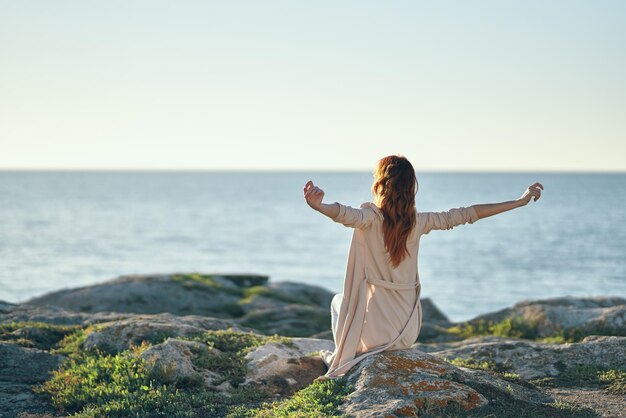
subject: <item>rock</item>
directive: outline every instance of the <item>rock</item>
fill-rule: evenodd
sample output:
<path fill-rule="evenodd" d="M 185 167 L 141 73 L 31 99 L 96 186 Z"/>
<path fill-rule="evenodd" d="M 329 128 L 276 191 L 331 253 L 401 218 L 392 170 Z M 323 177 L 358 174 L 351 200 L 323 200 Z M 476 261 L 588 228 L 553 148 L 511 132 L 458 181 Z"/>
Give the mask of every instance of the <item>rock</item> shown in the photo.
<path fill-rule="evenodd" d="M 430 353 L 439 357 L 451 359 L 456 358 L 470 359 L 481 362 L 486 361 L 491 362 L 502 370 L 507 370 L 519 374 L 522 378 L 527 380 L 550 376 L 556 376 L 572 367 L 588 365 L 596 365 L 622 368 L 626 361 L 626 337 L 606 336 L 594 336 L 585 338 L 581 343 L 555 344 L 541 343 L 524 340 L 492 337 L 487 342 L 478 337 L 458 343 L 453 347 Z"/>
<path fill-rule="evenodd" d="M 47 396 L 33 392 L 32 385 L 42 383 L 49 378 L 53 371 L 59 368 L 65 357 L 34 348 L 24 347 L 13 343 L 0 341 L 0 418 L 24 417 L 29 416 L 54 418 L 58 416 L 49 402 Z M 28 333 L 40 331 L 31 327 L 23 329 Z"/>
<path fill-rule="evenodd" d="M 10 343 L 0 342 L 0 381 L 22 384 L 31 384 L 42 383 L 50 377 L 51 372 L 57 369 L 65 358 L 64 356 L 49 353 L 45 351 L 33 348 L 29 348 Z"/>
<path fill-rule="evenodd" d="M 450 322 L 448 318 L 434 303 L 431 298 L 421 298 L 420 301 L 422 309 L 423 322 L 449 323 Z"/>
<path fill-rule="evenodd" d="M 48 305 L 34 305 L 26 303 L 17 305 L 4 312 L 0 312 L 0 323 L 15 322 L 41 322 L 62 325 L 86 325 L 131 317 L 133 314 L 126 314 L 106 312 L 94 313 L 85 313 L 69 311 L 62 308 Z"/>
<path fill-rule="evenodd" d="M 535 338 L 548 337 L 561 334 L 570 335 L 577 337 L 596 334 L 605 335 L 619 335 L 626 336 L 626 299 L 617 297 L 595 297 L 589 298 L 559 297 L 555 298 L 520 302 L 511 307 L 476 317 L 467 323 L 472 324 L 477 324 L 481 322 L 499 322 L 507 318 L 513 317 L 531 326 Z"/>
<path fill-rule="evenodd" d="M 168 338 L 165 342 L 153 346 L 142 353 L 139 357 L 145 360 L 147 365 L 148 369 L 158 377 L 160 381 L 167 383 L 176 383 L 180 386 L 195 386 L 199 383 L 211 388 L 216 380 L 222 383 L 223 379 L 220 375 L 211 371 L 198 366 L 193 363 L 197 352 L 208 351 L 214 353 L 219 350 L 210 348 L 205 344 L 200 342 L 183 340 Z"/>
<path fill-rule="evenodd" d="M 270 278 L 266 275 L 250 274 L 228 274 L 226 275 L 221 275 L 213 276 L 213 278 L 225 279 L 233 283 L 238 287 L 265 286 Z"/>
<path fill-rule="evenodd" d="M 159 343 L 170 337 L 190 337 L 202 334 L 208 330 L 222 330 L 230 328 L 246 332 L 250 330 L 239 326 L 230 321 L 226 320 L 192 315 L 188 316 L 177 316 L 167 313 L 151 315 L 137 315 L 120 320 L 99 324 L 98 329 L 88 334 L 83 345 L 87 349 L 98 348 L 104 352 L 115 353 L 126 349 L 133 345 L 138 345 L 144 340 L 155 343 Z"/>
<path fill-rule="evenodd" d="M 355 390 L 347 397 L 342 410 L 348 415 L 360 418 L 371 417 L 424 416 L 437 411 L 451 413 L 478 410 L 496 399 L 527 406 L 553 401 L 552 398 L 537 391 L 499 378 L 486 372 L 456 367 L 437 357 L 414 348 L 403 350 L 389 351 L 369 356 L 352 369 L 346 375 L 348 384 L 353 385 Z"/>
<path fill-rule="evenodd" d="M 285 344 L 277 342 L 271 342 L 258 347 L 246 355 L 246 359 L 248 371 L 243 385 L 248 386 L 259 387 L 273 395 L 290 395 L 312 383 L 314 379 L 326 372 L 327 368 L 318 354 L 321 349 L 334 350 L 334 343 L 330 341 L 308 338 L 291 338 L 291 344 Z"/>
<path fill-rule="evenodd" d="M 330 304 L 334 295 L 333 293 L 324 288 L 317 286 L 307 285 L 302 283 L 290 282 L 273 282 L 268 285 L 269 289 L 278 294 L 283 295 L 296 301 L 299 300 L 304 304 L 315 305 L 330 310 Z"/>
<path fill-rule="evenodd" d="M 46 396 L 41 394 L 37 394 L 33 392 L 30 385 L 12 382 L 0 381 L 0 418 L 59 418 L 66 415 L 60 415 L 49 403 Z"/>
<path fill-rule="evenodd" d="M 80 288 L 57 291 L 31 300 L 27 303 L 38 305 L 52 305 L 79 312 L 107 312 L 154 313 L 167 312 L 178 315 L 192 314 L 222 318 L 231 318 L 241 313 L 236 303 L 241 295 L 231 287 L 220 284 L 227 276 L 221 275 L 217 282 L 209 275 L 183 274 L 175 275 L 124 276 L 99 284 Z M 232 279 L 241 284 L 263 282 L 258 276 L 245 276 Z"/>
<path fill-rule="evenodd" d="M 254 311 L 237 320 L 239 324 L 259 331 L 268 335 L 272 335 L 276 334 L 284 336 L 295 337 L 307 337 L 311 335 L 329 330 L 331 326 L 330 310 L 313 306 L 306 306 L 294 304 L 290 304 L 282 307 Z"/>
<path fill-rule="evenodd" d="M 7 302 L 0 300 L 0 314 L 3 313 L 5 313 L 16 307 L 17 305 Z"/>

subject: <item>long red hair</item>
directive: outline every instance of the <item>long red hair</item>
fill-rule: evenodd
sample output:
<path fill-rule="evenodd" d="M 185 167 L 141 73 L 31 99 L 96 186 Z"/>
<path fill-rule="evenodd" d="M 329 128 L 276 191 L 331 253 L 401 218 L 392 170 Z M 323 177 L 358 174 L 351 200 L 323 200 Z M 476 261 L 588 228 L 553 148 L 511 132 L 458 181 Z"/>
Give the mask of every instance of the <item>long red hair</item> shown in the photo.
<path fill-rule="evenodd" d="M 413 166 L 403 155 L 390 155 L 379 160 L 374 171 L 374 182 L 372 186 L 372 191 L 375 196 L 375 203 L 381 210 L 384 216 L 383 228 L 384 244 L 389 256 L 389 260 L 395 269 L 409 253 L 406 243 L 409 235 L 417 222 L 415 210 L 415 197 L 418 186 L 416 175 Z"/>

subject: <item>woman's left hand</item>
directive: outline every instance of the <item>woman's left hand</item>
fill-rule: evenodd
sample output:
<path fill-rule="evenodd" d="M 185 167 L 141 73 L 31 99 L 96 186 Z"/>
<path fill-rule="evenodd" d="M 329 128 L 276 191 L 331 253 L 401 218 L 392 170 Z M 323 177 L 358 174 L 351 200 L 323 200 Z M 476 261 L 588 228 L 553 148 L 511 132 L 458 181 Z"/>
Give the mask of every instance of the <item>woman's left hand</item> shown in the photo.
<path fill-rule="evenodd" d="M 304 196 L 308 205 L 315 210 L 319 211 L 321 206 L 324 195 L 324 191 L 318 187 L 314 185 L 310 179 L 306 184 L 304 188 Z"/>

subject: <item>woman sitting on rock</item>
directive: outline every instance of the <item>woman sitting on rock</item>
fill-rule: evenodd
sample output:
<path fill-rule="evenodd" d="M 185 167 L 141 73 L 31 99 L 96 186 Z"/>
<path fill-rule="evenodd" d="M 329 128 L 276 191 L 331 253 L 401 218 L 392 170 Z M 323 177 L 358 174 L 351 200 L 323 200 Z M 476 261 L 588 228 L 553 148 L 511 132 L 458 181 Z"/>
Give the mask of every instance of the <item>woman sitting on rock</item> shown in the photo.
<path fill-rule="evenodd" d="M 417 192 L 417 180 L 413 166 L 404 156 L 392 155 L 380 159 L 375 167 L 373 188 L 374 202 L 364 202 L 358 209 L 335 202 L 329 204 L 321 203 L 325 193 L 310 180 L 304 186 L 304 196 L 309 206 L 339 223 L 354 228 L 349 253 L 343 292 L 334 296 L 331 305 L 332 329 L 335 345 L 335 351 L 321 350 L 320 355 L 328 367 L 328 372 L 317 380 L 339 377 L 367 356 L 383 351 L 410 348 L 415 342 L 421 329 L 422 317 L 420 298 L 421 287 L 418 272 L 417 261 L 420 236 L 434 230 L 445 230 L 526 205 L 534 197 L 535 202 L 540 198 L 543 187 L 540 183 L 533 184 L 517 200 L 455 208 L 441 212 L 417 212 L 415 206 L 415 196 Z"/>

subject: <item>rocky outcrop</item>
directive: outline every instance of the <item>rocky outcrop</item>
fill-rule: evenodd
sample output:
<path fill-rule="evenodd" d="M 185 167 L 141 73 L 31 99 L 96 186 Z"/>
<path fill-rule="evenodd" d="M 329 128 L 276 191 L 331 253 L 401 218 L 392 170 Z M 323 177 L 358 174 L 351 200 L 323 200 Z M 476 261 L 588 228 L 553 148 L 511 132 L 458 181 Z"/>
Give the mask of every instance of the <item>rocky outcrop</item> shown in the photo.
<path fill-rule="evenodd" d="M 130 314 L 147 314 L 168 313 L 179 316 L 196 315 L 235 320 L 245 326 L 255 328 L 259 331 L 270 335 L 277 334 L 288 336 L 306 337 L 328 330 L 330 326 L 330 304 L 333 294 L 324 288 L 293 282 L 267 283 L 267 276 L 249 275 L 212 275 L 191 273 L 137 276 L 124 276 L 95 285 L 81 288 L 61 290 L 33 299 L 17 307 L 7 306 L 5 319 L 20 320 L 29 317 L 45 322 L 66 323 L 104 322 L 108 319 L 114 320 L 126 317 Z"/>
<path fill-rule="evenodd" d="M 312 383 L 317 377 L 326 373 L 327 368 L 319 356 L 319 350 L 334 350 L 334 345 L 331 341 L 309 338 L 291 338 L 289 344 L 277 342 L 271 342 L 257 348 L 245 356 L 248 371 L 243 385 L 257 387 L 276 395 L 290 395 Z"/>
<path fill-rule="evenodd" d="M 287 397 L 306 387 L 327 370 L 317 351 L 334 349 L 330 329 L 330 304 L 333 294 L 322 288 L 289 282 L 267 283 L 266 276 L 232 275 L 175 274 L 144 276 L 126 276 L 88 288 L 60 291 L 18 305 L 0 302 L 0 418 L 16 416 L 18 412 L 37 414 L 54 413 L 44 397 L 33 392 L 32 387 L 46 380 L 65 358 L 53 350 L 90 350 L 90 357 L 118 353 L 142 357 L 155 381 L 181 391 L 205 389 L 213 396 L 235 399 L 247 390 L 267 397 Z M 386 352 L 370 356 L 347 373 L 346 380 L 352 389 L 341 409 L 348 416 L 455 416 L 465 414 L 476 416 L 512 416 L 509 412 L 522 411 L 528 416 L 561 416 L 553 403 L 558 393 L 533 381 L 550 380 L 553 385 L 566 384 L 559 378 L 583 367 L 623 369 L 626 362 L 626 299 L 613 297 L 581 298 L 565 297 L 524 302 L 462 323 L 451 323 L 429 298 L 422 299 L 423 323 L 418 341 L 411 349 Z M 553 341 L 577 341 L 563 345 L 539 341 L 546 336 Z M 295 338 L 267 337 L 275 334 Z"/>
<path fill-rule="evenodd" d="M 576 337 L 587 335 L 619 335 L 626 336 L 626 299 L 617 297 L 604 297 L 578 298 L 569 296 L 529 301 L 525 300 L 515 304 L 511 307 L 479 316 L 466 323 L 475 325 L 488 322 L 495 323 L 500 322 L 508 318 L 513 318 L 528 325 L 535 337 L 549 337 L 559 334 Z"/>
<path fill-rule="evenodd" d="M 36 305 L 52 305 L 79 312 L 115 312 L 144 313 L 158 313 L 167 312 L 178 315 L 194 314 L 222 318 L 232 318 L 234 313 L 239 312 L 236 303 L 240 298 L 239 285 L 264 284 L 267 280 L 267 276 L 226 276 L 191 274 L 174 274 L 170 275 L 124 276 L 100 284 L 79 288 L 62 290 L 32 299 L 28 303 Z"/>
<path fill-rule="evenodd" d="M 374 417 L 422 416 L 436 412 L 465 412 L 487 406 L 491 402 L 499 401 L 515 403 L 519 406 L 531 407 L 554 401 L 551 397 L 540 392 L 505 380 L 483 371 L 458 368 L 437 357 L 414 348 L 387 352 L 370 356 L 348 372 L 348 383 L 353 385 L 355 389 L 349 396 L 344 406 L 345 413 L 359 418 Z"/>
<path fill-rule="evenodd" d="M 438 357 L 450 359 L 470 359 L 476 362 L 487 362 L 492 364 L 498 369 L 516 373 L 522 378 L 527 380 L 551 376 L 556 376 L 578 366 L 590 366 L 600 365 L 606 367 L 622 368 L 626 363 L 626 337 L 608 336 L 589 336 L 579 343 L 554 344 L 533 342 L 519 339 L 489 338 L 486 342 L 481 338 L 476 338 L 453 344 L 447 349 L 430 352 Z"/>
<path fill-rule="evenodd" d="M 170 337 L 190 337 L 197 336 L 208 330 L 224 330 L 230 328 L 245 332 L 251 330 L 236 326 L 232 321 L 198 316 L 176 316 L 166 313 L 153 315 L 139 315 L 115 321 L 101 323 L 86 336 L 84 343 L 84 349 L 91 349 L 97 348 L 104 352 L 115 353 L 127 349 L 132 345 L 139 345 L 143 340 L 156 344 L 161 342 Z"/>
<path fill-rule="evenodd" d="M 165 342 L 153 346 L 142 353 L 139 357 L 145 360 L 150 371 L 161 381 L 168 384 L 175 383 L 180 386 L 197 385 L 203 385 L 209 388 L 216 389 L 231 389 L 230 385 L 222 386 L 217 386 L 226 380 L 217 373 L 194 363 L 195 357 L 202 352 L 208 352 L 216 356 L 218 350 L 212 348 L 201 342 L 175 339 L 168 338 Z"/>

